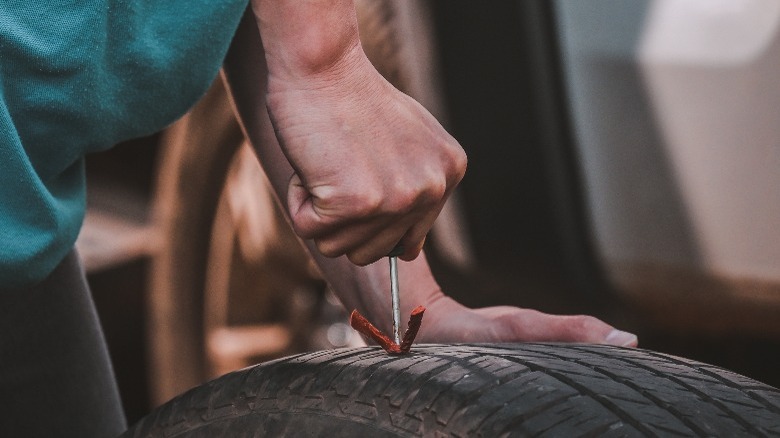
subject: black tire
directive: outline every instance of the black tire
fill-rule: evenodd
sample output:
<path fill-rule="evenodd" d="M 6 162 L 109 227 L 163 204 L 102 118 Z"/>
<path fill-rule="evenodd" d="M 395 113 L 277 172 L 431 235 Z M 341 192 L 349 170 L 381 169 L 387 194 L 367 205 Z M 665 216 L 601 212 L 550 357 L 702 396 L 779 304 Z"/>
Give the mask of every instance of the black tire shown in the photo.
<path fill-rule="evenodd" d="M 780 436 L 780 390 L 726 370 L 698 362 L 649 351 L 602 346 L 565 344 L 503 344 L 495 345 L 418 345 L 408 356 L 389 356 L 376 347 L 322 351 L 294 356 L 233 372 L 185 393 L 152 412 L 123 436 L 130 437 L 247 437 L 308 436 L 341 437 L 428 436 L 728 436 Z"/>

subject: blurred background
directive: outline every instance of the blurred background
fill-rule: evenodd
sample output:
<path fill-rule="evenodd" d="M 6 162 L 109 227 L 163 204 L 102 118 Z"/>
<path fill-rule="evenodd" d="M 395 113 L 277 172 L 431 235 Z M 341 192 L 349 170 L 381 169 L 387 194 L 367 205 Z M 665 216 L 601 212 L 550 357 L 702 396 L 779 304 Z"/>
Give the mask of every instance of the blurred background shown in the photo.
<path fill-rule="evenodd" d="M 780 123 L 780 3 L 761 0 L 523 0 L 481 3 L 464 0 L 357 0 L 363 45 L 380 72 L 431 110 L 459 140 L 469 156 L 469 172 L 433 230 L 425 251 L 445 292 L 469 306 L 509 304 L 556 313 L 589 313 L 639 335 L 641 347 L 714 363 L 780 387 Z M 346 324 L 346 315 L 283 220 L 257 161 L 244 142 L 219 79 L 193 111 L 166 131 L 88 157 L 89 211 L 78 244 L 106 333 L 128 417 L 131 422 L 179 392 L 226 371 L 297 352 L 356 345 L 362 342 Z"/>

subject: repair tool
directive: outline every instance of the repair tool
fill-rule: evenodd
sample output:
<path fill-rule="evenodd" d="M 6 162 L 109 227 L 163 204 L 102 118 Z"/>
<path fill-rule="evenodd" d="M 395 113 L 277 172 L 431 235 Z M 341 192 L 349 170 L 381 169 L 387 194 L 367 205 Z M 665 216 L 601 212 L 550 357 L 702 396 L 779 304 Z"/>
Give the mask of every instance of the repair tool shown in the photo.
<path fill-rule="evenodd" d="M 390 267 L 390 288 L 392 304 L 393 334 L 395 343 L 400 345 L 401 341 L 400 336 L 400 304 L 397 255 L 398 256 L 404 253 L 404 248 L 400 243 L 388 254 Z"/>

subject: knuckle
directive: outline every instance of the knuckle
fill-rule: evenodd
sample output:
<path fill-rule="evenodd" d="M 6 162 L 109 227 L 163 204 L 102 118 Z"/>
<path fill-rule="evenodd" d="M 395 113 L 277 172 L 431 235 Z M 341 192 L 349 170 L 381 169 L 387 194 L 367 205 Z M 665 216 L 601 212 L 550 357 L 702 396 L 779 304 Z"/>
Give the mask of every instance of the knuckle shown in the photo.
<path fill-rule="evenodd" d="M 361 191 L 358 193 L 351 196 L 350 208 L 352 209 L 354 215 L 358 217 L 367 217 L 376 214 L 382 207 L 384 197 L 380 191 L 376 190 L 367 189 Z"/>
<path fill-rule="evenodd" d="M 597 319 L 591 316 L 585 315 L 574 315 L 569 317 L 570 318 L 569 325 L 569 330 L 573 333 L 580 334 L 588 332 L 598 321 Z"/>
<path fill-rule="evenodd" d="M 468 159 L 466 154 L 464 150 L 458 145 L 454 148 L 452 150 L 450 159 L 451 163 L 451 176 L 453 181 L 458 182 L 462 179 L 465 174 L 467 167 L 468 163 Z"/>
<path fill-rule="evenodd" d="M 446 196 L 448 185 L 444 176 L 439 173 L 435 173 L 431 172 L 429 176 L 421 186 L 415 189 L 412 195 L 414 198 L 413 203 L 426 207 L 431 207 L 439 204 Z"/>
<path fill-rule="evenodd" d="M 319 252 L 324 256 L 329 258 L 333 258 L 341 256 L 344 252 L 338 247 L 330 242 L 326 240 L 315 240 L 315 244 Z"/>
<path fill-rule="evenodd" d="M 433 204 L 437 204 L 441 202 L 443 198 L 445 198 L 448 188 L 448 184 L 444 178 L 439 178 L 430 184 L 429 184 L 425 199 L 428 203 Z"/>
<path fill-rule="evenodd" d="M 456 172 L 458 176 L 459 181 L 465 174 L 468 164 L 468 158 L 466 152 L 462 148 L 458 147 L 458 152 L 456 156 L 455 162 L 455 166 Z"/>
<path fill-rule="evenodd" d="M 395 190 L 397 203 L 396 207 L 401 207 L 405 210 L 408 211 L 416 207 L 431 207 L 439 204 L 446 195 L 448 188 L 446 177 L 440 170 L 428 169 L 421 178 L 420 176 L 412 182 L 399 182 Z"/>
<path fill-rule="evenodd" d="M 396 211 L 407 212 L 414 208 L 414 207 L 419 201 L 420 195 L 424 187 L 419 187 L 415 185 L 400 181 L 395 184 L 393 197 L 394 201 L 391 207 Z"/>

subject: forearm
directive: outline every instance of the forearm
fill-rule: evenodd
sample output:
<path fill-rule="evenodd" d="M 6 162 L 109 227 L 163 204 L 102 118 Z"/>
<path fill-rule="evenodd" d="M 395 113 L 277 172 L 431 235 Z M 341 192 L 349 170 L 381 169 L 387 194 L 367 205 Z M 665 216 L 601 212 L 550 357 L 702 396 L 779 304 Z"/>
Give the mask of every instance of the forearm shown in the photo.
<path fill-rule="evenodd" d="M 288 79 L 304 77 L 321 73 L 337 65 L 347 56 L 361 50 L 353 0 L 252 0 L 252 8 L 256 17 L 263 43 L 270 76 Z"/>
<path fill-rule="evenodd" d="M 242 127 L 261 160 L 271 183 L 282 202 L 286 202 L 288 185 L 294 171 L 282 150 L 271 126 L 266 108 L 263 104 L 266 85 L 266 74 L 263 53 L 257 26 L 245 19 L 240 27 L 225 63 L 225 74 Z M 365 267 L 354 266 L 346 257 L 328 258 L 321 255 L 310 240 L 307 245 L 314 256 L 324 275 L 348 310 L 357 309 L 389 334 L 391 327 L 391 307 L 389 291 L 389 270 L 386 258 Z M 400 270 L 402 315 L 406 316 L 417 305 L 430 305 L 442 295 L 431 273 L 424 255 L 411 262 L 400 262 Z"/>

